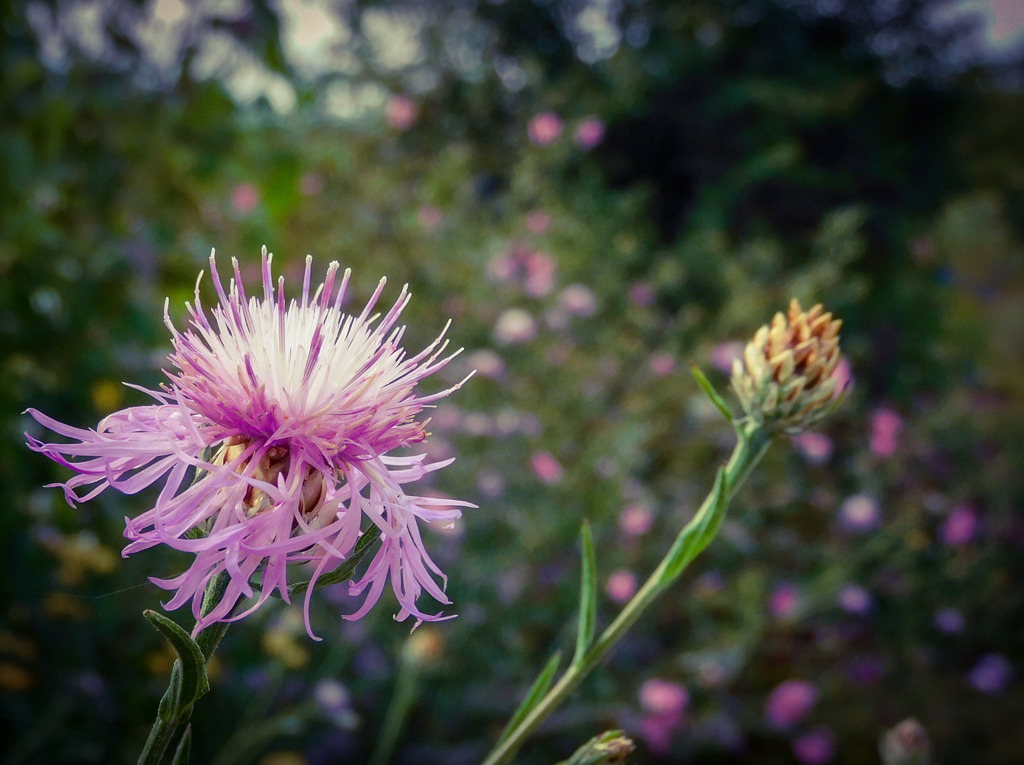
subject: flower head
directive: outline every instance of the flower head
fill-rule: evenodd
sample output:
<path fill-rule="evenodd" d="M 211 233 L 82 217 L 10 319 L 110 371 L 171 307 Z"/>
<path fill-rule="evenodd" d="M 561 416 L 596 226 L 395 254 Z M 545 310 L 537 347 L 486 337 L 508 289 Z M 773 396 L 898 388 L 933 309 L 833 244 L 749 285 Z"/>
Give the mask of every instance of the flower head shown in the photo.
<path fill-rule="evenodd" d="M 788 432 L 800 432 L 822 417 L 837 388 L 838 380 L 834 373 L 841 358 L 838 335 L 842 322 L 823 310 L 820 304 L 805 312 L 794 298 L 787 314 L 777 313 L 771 322 L 761 327 L 746 346 L 742 359 L 733 360 L 732 384 L 748 417 L 757 423 Z"/>
<path fill-rule="evenodd" d="M 164 606 L 171 611 L 191 601 L 197 632 L 212 622 L 238 619 L 260 607 L 275 590 L 288 601 L 288 564 L 310 565 L 304 608 L 306 628 L 311 633 L 308 602 L 316 581 L 348 559 L 363 534 L 378 535 L 381 544 L 363 574 L 348 586 L 354 594 L 366 593 L 362 607 L 345 618 L 358 619 L 372 607 L 389 581 L 401 607 L 396 619 L 439 620 L 416 605 L 422 590 L 444 605 L 450 602 L 435 577 L 445 579 L 424 548 L 418 521 L 453 521 L 469 503 L 408 495 L 402 487 L 451 462 L 426 463 L 424 455 L 394 456 L 388 452 L 424 441 L 426 422 L 415 419 L 423 408 L 462 385 L 429 395 L 417 394 L 415 385 L 448 363 L 444 333 L 419 354 L 408 358 L 400 345 L 405 327 L 395 326 L 410 297 L 405 287 L 384 316 L 371 314 L 386 284 L 383 279 L 358 316 L 341 311 L 350 278 L 348 269 L 337 286 L 338 263 L 330 263 L 323 285 L 311 290 L 311 257 L 307 257 L 300 299 L 286 303 L 283 276 L 274 285 L 270 256 L 264 247 L 262 259 L 263 298 L 246 296 L 237 261 L 233 259 L 234 275 L 225 291 L 211 253 L 210 266 L 218 303 L 208 315 L 200 300 L 197 280 L 195 305 L 186 304 L 191 321 L 183 333 L 172 324 L 165 301 L 165 323 L 172 334 L 169 379 L 158 392 L 144 389 L 157 403 L 127 408 L 107 416 L 94 431 L 70 427 L 32 409 L 28 412 L 40 423 L 72 443 L 45 443 L 29 436 L 30 447 L 78 473 L 62 485 L 69 504 L 91 499 L 109 487 L 130 495 L 157 483 L 161 489 L 153 507 L 126 521 L 124 556 L 161 544 L 195 555 L 191 566 L 176 578 L 151 580 L 174 594 Z M 207 583 L 224 571 L 230 579 L 220 603 L 202 619 L 199 612 Z M 246 597 L 254 602 L 238 614 L 235 607 Z"/>

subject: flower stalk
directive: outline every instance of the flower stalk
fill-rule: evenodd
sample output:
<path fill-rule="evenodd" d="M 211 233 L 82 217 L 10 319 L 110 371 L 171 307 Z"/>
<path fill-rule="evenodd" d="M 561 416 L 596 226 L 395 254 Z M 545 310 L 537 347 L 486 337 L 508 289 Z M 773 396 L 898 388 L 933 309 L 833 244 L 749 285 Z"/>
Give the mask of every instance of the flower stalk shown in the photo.
<path fill-rule="evenodd" d="M 202 660 L 201 671 L 206 690 L 199 691 L 195 697 L 183 703 L 180 678 L 184 670 L 183 657 L 180 653 L 172 668 L 171 681 L 160 702 L 157 714 L 146 743 L 138 761 L 138 765 L 158 765 L 162 762 L 167 750 L 174 741 L 180 728 L 190 720 L 193 703 L 208 690 L 204 669 L 227 631 L 228 622 L 215 622 L 198 634 L 194 644 L 199 649 Z M 205 591 L 201 611 L 201 618 L 206 616 L 221 602 L 230 578 L 226 572 L 222 572 L 211 580 Z M 152 612 L 148 612 L 147 617 L 152 619 Z"/>
<path fill-rule="evenodd" d="M 614 620 L 584 653 L 578 655 L 566 671 L 531 709 L 507 731 L 482 765 L 501 765 L 510 761 L 524 742 L 600 662 L 636 622 L 658 596 L 678 580 L 686 566 L 707 546 L 717 533 L 729 501 L 764 455 L 771 442 L 771 432 L 750 420 L 736 424 L 737 442 L 728 463 L 718 472 L 714 487 L 695 515 L 679 534 L 672 547 L 640 589 Z"/>
<path fill-rule="evenodd" d="M 838 379 L 835 374 L 840 359 L 839 332 L 842 323 L 819 304 L 805 312 L 794 298 L 787 314 L 777 313 L 772 322 L 759 329 L 746 347 L 742 360 L 735 360 L 731 382 L 746 415 L 738 419 L 697 366 L 691 368 L 699 386 L 735 431 L 738 439 L 727 464 L 718 470 L 712 490 L 690 522 L 679 533 L 672 546 L 651 575 L 597 640 L 593 639 L 596 604 L 596 565 L 589 527 L 584 524 L 579 628 L 575 655 L 565 673 L 553 684 L 558 664 L 558 654 L 549 661 L 483 765 L 501 765 L 510 761 L 522 744 L 601 661 L 661 593 L 674 584 L 691 561 L 710 544 L 719 530 L 730 500 L 762 458 L 777 433 L 798 433 L 832 411 Z"/>

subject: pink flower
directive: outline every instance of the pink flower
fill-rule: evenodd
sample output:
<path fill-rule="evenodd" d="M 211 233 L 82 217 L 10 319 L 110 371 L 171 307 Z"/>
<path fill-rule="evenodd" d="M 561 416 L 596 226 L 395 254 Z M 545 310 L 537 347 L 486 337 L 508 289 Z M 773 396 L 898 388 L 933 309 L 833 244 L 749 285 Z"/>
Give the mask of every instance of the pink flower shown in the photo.
<path fill-rule="evenodd" d="M 404 131 L 412 127 L 415 122 L 417 115 L 417 108 L 415 102 L 407 96 L 398 95 L 393 97 L 387 102 L 386 109 L 386 117 L 389 125 L 399 130 Z"/>
<path fill-rule="evenodd" d="M 533 297 L 542 297 L 548 294 L 554 289 L 556 265 L 554 259 L 546 253 L 537 251 L 526 254 L 525 263 L 525 272 L 524 288 L 527 294 Z"/>
<path fill-rule="evenodd" d="M 419 210 L 417 214 L 417 221 L 420 226 L 427 230 L 432 230 L 436 228 L 441 224 L 443 217 L 441 210 L 437 207 L 433 205 L 424 205 Z"/>
<path fill-rule="evenodd" d="M 630 505 L 623 510 L 620 516 L 619 521 L 620 529 L 627 535 L 633 537 L 640 536 L 647 533 L 651 528 L 653 524 L 653 515 L 648 507 L 641 505 Z"/>
<path fill-rule="evenodd" d="M 650 359 L 649 364 L 651 372 L 656 376 L 662 377 L 671 374 L 675 369 L 675 359 L 670 353 L 660 352 L 653 355 Z"/>
<path fill-rule="evenodd" d="M 770 598 L 769 609 L 773 616 L 783 619 L 790 619 L 796 616 L 800 606 L 800 596 L 799 589 L 791 583 L 784 583 L 777 586 Z"/>
<path fill-rule="evenodd" d="M 255 186 L 249 183 L 241 183 L 234 187 L 231 194 L 231 201 L 233 209 L 240 214 L 246 214 L 252 211 L 256 207 L 259 202 L 259 193 Z"/>
<path fill-rule="evenodd" d="M 551 216 L 547 213 L 541 210 L 533 210 L 527 215 L 526 222 L 527 227 L 533 234 L 542 235 L 548 232 L 551 222 Z"/>
<path fill-rule="evenodd" d="M 550 453 L 546 451 L 537 451 L 531 456 L 530 463 L 532 469 L 535 475 L 543 482 L 547 484 L 554 484 L 559 482 L 563 478 L 564 472 L 562 467 L 558 460 Z"/>
<path fill-rule="evenodd" d="M 832 440 L 826 435 L 811 430 L 792 436 L 792 441 L 804 458 L 812 465 L 821 465 L 829 459 L 833 450 Z"/>
<path fill-rule="evenodd" d="M 818 693 L 814 685 L 806 681 L 794 679 L 783 682 L 773 690 L 766 701 L 765 708 L 766 718 L 774 725 L 780 728 L 788 728 L 804 719 L 816 702 Z"/>
<path fill-rule="evenodd" d="M 889 457 L 895 452 L 897 445 L 897 437 L 903 426 L 902 418 L 893 410 L 883 408 L 875 411 L 871 418 L 871 429 L 870 448 L 878 457 Z"/>
<path fill-rule="evenodd" d="M 559 297 L 559 302 L 570 315 L 581 317 L 589 317 L 597 311 L 597 301 L 593 292 L 583 284 L 571 284 L 564 289 Z"/>
<path fill-rule="evenodd" d="M 945 543 L 951 546 L 962 546 L 968 544 L 975 536 L 978 524 L 976 515 L 971 507 L 964 505 L 960 505 L 954 509 L 942 527 L 942 536 Z"/>
<path fill-rule="evenodd" d="M 656 754 L 667 754 L 673 731 L 678 728 L 683 721 L 685 711 L 689 703 L 689 695 L 686 688 L 678 684 L 659 679 L 651 679 L 644 683 L 640 691 L 640 703 L 646 714 L 639 727 L 640 733 L 647 742 L 650 749 Z"/>
<path fill-rule="evenodd" d="M 584 150 L 590 150 L 599 144 L 604 136 L 605 128 L 604 124 L 599 118 L 591 116 L 586 118 L 579 123 L 576 128 L 574 137 L 577 145 Z"/>
<path fill-rule="evenodd" d="M 711 353 L 711 362 L 714 367 L 725 374 L 730 374 L 733 366 L 733 360 L 742 359 L 746 344 L 736 341 L 721 343 L 713 349 Z"/>
<path fill-rule="evenodd" d="M 161 488 L 152 507 L 126 522 L 124 556 L 162 544 L 195 556 L 190 567 L 176 578 L 151 580 L 174 594 L 164 606 L 171 611 L 191 601 L 197 632 L 214 622 L 237 620 L 261 607 L 275 590 L 288 602 L 288 565 L 310 564 L 313 583 L 348 559 L 362 534 L 376 535 L 381 543 L 365 572 L 348 587 L 353 595 L 366 594 L 361 608 L 345 618 L 358 619 L 374 605 L 389 582 L 401 607 L 396 618 L 441 619 L 416 605 L 423 590 L 443 605 L 451 603 L 434 577 L 445 579 L 424 548 L 418 522 L 452 522 L 469 503 L 408 495 L 403 487 L 452 461 L 427 463 L 424 455 L 390 456 L 390 451 L 425 441 L 424 423 L 415 419 L 421 410 L 462 385 L 428 395 L 416 394 L 415 385 L 447 364 L 443 334 L 421 352 L 408 358 L 400 345 L 404 328 L 395 326 L 410 297 L 404 287 L 395 304 L 377 320 L 372 312 L 386 284 L 383 279 L 358 316 L 341 312 L 351 273 L 346 270 L 336 291 L 337 263 L 330 263 L 323 285 L 311 290 L 311 256 L 306 259 L 301 298 L 286 303 L 283 276 L 274 287 L 271 256 L 263 248 L 261 297 L 246 297 L 237 260 L 232 260 L 235 275 L 225 291 L 212 253 L 209 262 L 218 302 L 209 316 L 200 301 L 198 282 L 195 306 L 187 305 L 191 326 L 181 332 L 172 324 L 165 301 L 165 321 L 172 338 L 170 382 L 159 391 L 144 390 L 157 403 L 114 412 L 91 431 L 68 426 L 32 409 L 28 414 L 72 443 L 45 443 L 28 435 L 30 447 L 78 473 L 61 485 L 70 504 L 91 499 L 110 487 L 130 495 L 155 485 Z M 199 618 L 205 586 L 223 571 L 230 577 L 222 600 L 207 616 Z M 313 584 L 306 590 L 304 613 L 307 631 L 313 636 L 308 616 Z M 243 598 L 255 601 L 238 614 L 234 611 Z"/>
<path fill-rule="evenodd" d="M 629 570 L 619 569 L 610 574 L 606 583 L 606 593 L 611 600 L 617 603 L 624 603 L 630 600 L 637 591 L 637 579 L 635 574 Z"/>
<path fill-rule="evenodd" d="M 689 704 L 689 694 L 686 688 L 679 684 L 655 678 L 645 682 L 642 686 L 640 692 L 640 703 L 644 710 L 651 714 L 681 716 Z"/>
<path fill-rule="evenodd" d="M 530 141 L 539 146 L 545 146 L 555 141 L 561 133 L 562 129 L 562 120 L 555 114 L 551 112 L 544 112 L 534 117 L 530 122 L 528 128 L 528 133 Z"/>
<path fill-rule="evenodd" d="M 836 398 L 854 387 L 855 381 L 852 370 L 846 356 L 841 356 L 832 377 L 836 379 L 836 386 L 832 398 Z"/>

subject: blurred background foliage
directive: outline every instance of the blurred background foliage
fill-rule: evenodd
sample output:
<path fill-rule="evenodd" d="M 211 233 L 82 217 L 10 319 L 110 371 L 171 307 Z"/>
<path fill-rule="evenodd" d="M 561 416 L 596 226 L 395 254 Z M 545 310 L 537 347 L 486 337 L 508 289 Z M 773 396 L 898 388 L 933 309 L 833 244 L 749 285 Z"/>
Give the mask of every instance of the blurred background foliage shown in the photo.
<path fill-rule="evenodd" d="M 167 647 L 139 615 L 163 596 L 146 578 L 179 572 L 185 561 L 158 549 L 121 561 L 122 522 L 147 500 L 109 494 L 74 510 L 47 484 L 66 474 L 23 446 L 29 405 L 82 428 L 145 397 L 120 381 L 157 386 L 168 349 L 161 302 L 178 325 L 211 246 L 253 278 L 263 243 L 294 286 L 306 253 L 352 267 L 358 298 L 382 276 L 411 286 L 408 345 L 422 347 L 449 317 L 464 354 L 446 373 L 450 383 L 475 366 L 478 377 L 433 413 L 431 454 L 459 456 L 427 489 L 479 503 L 455 530 L 429 534 L 460 618 L 410 634 L 384 603 L 358 624 L 341 621 L 347 596 L 325 591 L 313 613 L 322 644 L 307 640 L 297 611 L 277 604 L 231 629 L 212 666 L 214 692 L 199 704 L 193 762 L 277 764 L 363 762 L 371 753 L 403 662 L 417 664 L 414 702 L 395 751 L 395 763 L 479 762 L 551 650 L 572 645 L 581 520 L 594 524 L 606 622 L 696 508 L 732 437 L 689 378 L 688 361 L 699 363 L 721 387 L 735 347 L 794 296 L 841 315 L 852 383 L 845 407 L 817 433 L 777 447 L 740 495 L 720 540 L 522 754 L 521 762 L 552 763 L 604 728 L 622 727 L 638 741 L 637 763 L 879 763 L 882 733 L 912 716 L 926 729 L 936 763 L 1015 763 L 1022 748 L 1024 420 L 1024 170 L 1021 56 L 985 56 L 978 18 L 955 12 L 962 3 L 915 0 L 553 0 L 435 3 L 124 0 L 15 0 L 0 9 L 0 354 L 3 605 L 0 624 L 1 762 L 134 762 L 171 665 Z"/>

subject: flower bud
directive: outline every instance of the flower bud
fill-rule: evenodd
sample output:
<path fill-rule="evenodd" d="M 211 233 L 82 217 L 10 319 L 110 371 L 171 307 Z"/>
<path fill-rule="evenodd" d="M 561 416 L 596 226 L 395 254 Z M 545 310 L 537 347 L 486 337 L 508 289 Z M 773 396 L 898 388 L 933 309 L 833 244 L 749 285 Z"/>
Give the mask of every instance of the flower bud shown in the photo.
<path fill-rule="evenodd" d="M 733 362 L 732 385 L 748 417 L 755 422 L 773 429 L 793 433 L 805 430 L 826 413 L 825 407 L 834 395 L 838 382 L 834 374 L 841 356 L 838 335 L 842 322 L 826 312 L 820 304 L 805 312 L 801 308 L 797 300 L 793 298 L 787 315 L 778 312 L 770 323 L 761 327 L 746 346 L 743 357 Z"/>

